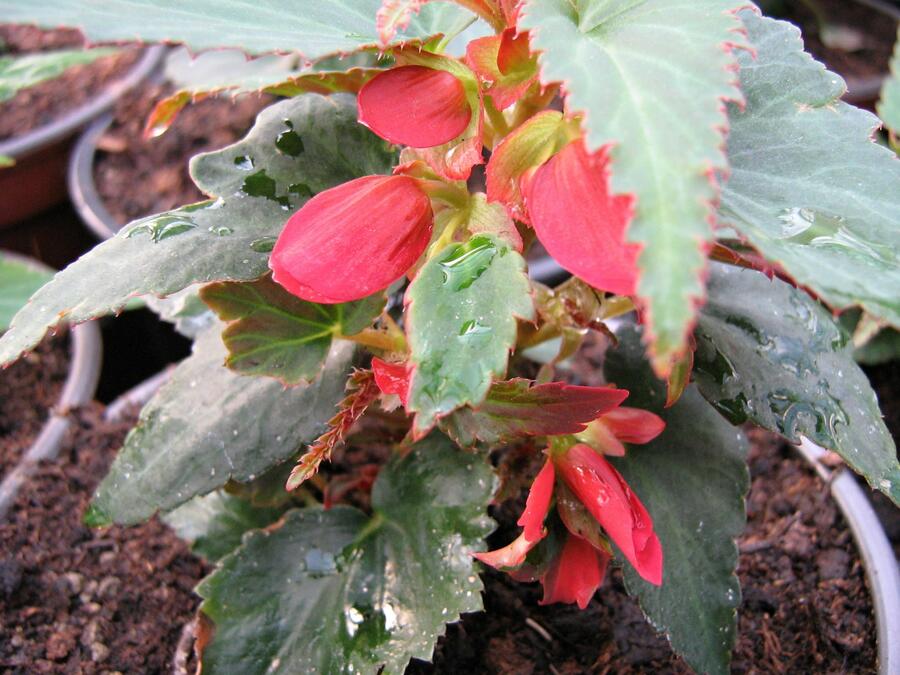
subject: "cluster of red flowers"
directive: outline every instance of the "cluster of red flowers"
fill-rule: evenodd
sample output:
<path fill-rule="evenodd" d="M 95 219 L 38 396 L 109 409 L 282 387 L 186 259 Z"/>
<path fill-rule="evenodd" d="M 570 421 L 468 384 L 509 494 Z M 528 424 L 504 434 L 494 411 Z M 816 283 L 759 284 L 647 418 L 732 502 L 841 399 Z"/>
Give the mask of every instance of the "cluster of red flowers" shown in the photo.
<path fill-rule="evenodd" d="M 397 66 L 376 75 L 358 92 L 359 121 L 383 139 L 405 147 L 401 163 L 390 176 L 365 176 L 318 194 L 289 219 L 269 259 L 275 280 L 300 298 L 319 303 L 347 302 L 369 296 L 414 270 L 435 236 L 435 214 L 447 209 L 469 209 L 466 181 L 475 165 L 483 163 L 485 146 L 492 150 L 486 168 L 487 201 L 504 205 L 510 231 L 516 231 L 513 221 L 532 227 L 538 239 L 562 266 L 596 288 L 619 294 L 635 293 L 637 246 L 625 242 L 625 231 L 633 213 L 633 197 L 610 194 L 608 147 L 591 154 L 585 147 L 578 120 L 545 108 L 556 92 L 540 86 L 536 58 L 529 48 L 528 35 L 511 27 L 500 34 L 472 41 L 463 60 L 404 47 L 393 50 Z M 589 425 L 578 443 L 571 437 L 546 449 L 547 461 L 535 480 L 519 524 L 524 528 L 521 536 L 503 549 L 477 555 L 480 560 L 522 579 L 540 579 L 545 589 L 544 602 L 576 602 L 583 608 L 602 582 L 611 553 L 610 538 L 644 579 L 658 585 L 662 579 L 662 551 L 649 514 L 604 455 L 624 455 L 623 442 L 646 443 L 662 431 L 662 420 L 650 412 L 615 406 Z M 384 395 L 396 395 L 405 406 L 410 379 L 407 365 L 373 360 L 375 378 Z M 529 95 L 530 113 L 519 116 L 502 112 Z M 515 26 L 515 9 L 505 19 Z"/>
<path fill-rule="evenodd" d="M 446 188 L 468 178 L 473 166 L 483 163 L 486 109 L 500 112 L 537 87 L 537 63 L 528 48 L 528 35 L 509 28 L 500 35 L 474 40 L 464 61 L 409 48 L 396 50 L 397 66 L 376 75 L 358 92 L 359 121 L 385 140 L 408 147 L 393 176 L 365 176 L 317 194 L 287 222 L 269 261 L 276 281 L 301 298 L 317 302 L 336 303 L 358 299 L 382 289 L 414 268 L 432 238 L 436 209 L 467 207 L 448 197 Z M 510 217 L 531 226 L 544 247 L 563 267 L 600 290 L 629 295 L 635 291 L 638 246 L 625 242 L 625 230 L 633 215 L 633 197 L 610 194 L 608 148 L 587 152 L 576 121 L 552 110 L 535 114 L 511 130 L 491 128 L 492 153 L 486 167 L 488 201 L 504 204 Z"/>

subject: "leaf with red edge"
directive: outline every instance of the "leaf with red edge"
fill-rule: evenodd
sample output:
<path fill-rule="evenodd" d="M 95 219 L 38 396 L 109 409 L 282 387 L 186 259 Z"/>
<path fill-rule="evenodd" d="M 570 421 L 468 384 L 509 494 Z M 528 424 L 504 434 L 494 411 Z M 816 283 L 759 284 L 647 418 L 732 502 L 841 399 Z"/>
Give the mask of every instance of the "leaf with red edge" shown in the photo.
<path fill-rule="evenodd" d="M 616 195 L 611 193 L 608 149 L 604 148 L 590 155 L 581 141 L 573 141 L 537 170 L 530 180 L 525 179 L 524 189 L 528 213 L 539 240 L 560 265 L 598 289 L 624 295 L 634 294 L 636 286 L 639 245 L 626 243 L 626 230 L 634 214 L 634 197 L 630 195 Z"/>
<path fill-rule="evenodd" d="M 501 443 L 523 436 L 571 434 L 583 431 L 588 423 L 615 408 L 628 396 L 628 391 L 613 388 L 576 386 L 558 382 L 539 384 L 519 378 L 506 381 L 496 382 L 492 385 L 484 402 L 474 408 L 470 407 L 462 408 L 442 420 L 441 429 L 462 446 L 471 446 L 479 441 L 491 444 Z"/>
<path fill-rule="evenodd" d="M 607 0 L 525 0 L 517 27 L 530 32 L 531 45 L 540 54 L 541 83 L 560 83 L 566 95 L 566 111 L 571 114 L 582 114 L 588 153 L 614 144 L 611 193 L 630 194 L 636 198 L 635 217 L 628 230 L 628 242 L 641 245 L 637 294 L 644 305 L 648 341 L 655 370 L 663 377 L 671 367 L 673 357 L 683 353 L 703 297 L 707 247 L 712 243 L 715 206 L 721 192 L 713 177 L 716 171 L 729 169 L 724 150 L 728 118 L 725 103 L 743 99 L 735 75 L 738 61 L 733 47 L 746 44 L 736 11 L 750 4 L 743 0 L 644 0 L 640 2 L 611 2 Z"/>
<path fill-rule="evenodd" d="M 486 167 L 486 177 L 487 197 L 490 202 L 500 202 L 506 207 L 512 217 L 523 222 L 529 222 L 520 188 L 520 178 L 529 170 L 539 166 L 548 160 L 561 142 L 564 120 L 561 113 L 554 111 L 544 111 L 536 115 L 510 133 L 496 146 Z"/>
<path fill-rule="evenodd" d="M 430 241 L 433 217 L 430 201 L 414 178 L 397 176 L 368 176 L 350 181 L 316 195 L 288 220 L 275 245 L 269 261 L 276 282 L 298 297 L 314 302 L 333 304 L 360 299 L 385 288 L 408 271 L 422 254 Z"/>
<path fill-rule="evenodd" d="M 473 116 L 473 110 L 468 102 L 463 82 L 451 72 L 420 65 L 403 65 L 380 73 L 362 87 L 358 95 L 359 121 L 381 137 L 393 143 L 419 148 L 428 148 L 444 144 L 460 136 L 467 128 Z"/>
<path fill-rule="evenodd" d="M 685 353 L 675 359 L 666 381 L 667 389 L 666 402 L 665 407 L 670 407 L 676 403 L 680 398 L 690 381 L 694 360 L 694 352 L 696 348 L 695 341 L 693 335 L 689 341 L 689 347 Z"/>
<path fill-rule="evenodd" d="M 382 293 L 352 303 L 324 305 L 307 302 L 292 295 L 267 275 L 258 280 L 250 282 L 220 282 L 207 285 L 200 290 L 200 297 L 227 325 L 221 336 L 229 352 L 224 365 L 241 374 L 271 376 L 289 386 L 314 379 L 322 368 L 334 339 L 343 335 L 354 335 L 370 325 L 381 312 L 386 301 Z"/>
<path fill-rule="evenodd" d="M 485 37 L 471 41 L 467 47 L 466 62 L 487 86 L 484 93 L 490 97 L 497 108 L 501 110 L 508 108 L 520 98 L 538 78 L 537 59 L 529 53 L 527 33 L 517 34 L 515 29 L 507 29 L 501 35 Z"/>
<path fill-rule="evenodd" d="M 381 44 L 385 45 L 389 44 L 398 30 L 403 30 L 408 26 L 413 14 L 418 13 L 422 6 L 429 0 L 383 0 L 376 14 L 376 28 Z"/>
<path fill-rule="evenodd" d="M 329 460 L 335 448 L 343 444 L 352 426 L 378 397 L 379 389 L 371 370 L 355 370 L 347 381 L 347 396 L 338 404 L 339 411 L 328 422 L 328 429 L 313 442 L 294 467 L 285 485 L 286 490 L 293 490 L 318 472 L 319 465 L 324 461 Z"/>

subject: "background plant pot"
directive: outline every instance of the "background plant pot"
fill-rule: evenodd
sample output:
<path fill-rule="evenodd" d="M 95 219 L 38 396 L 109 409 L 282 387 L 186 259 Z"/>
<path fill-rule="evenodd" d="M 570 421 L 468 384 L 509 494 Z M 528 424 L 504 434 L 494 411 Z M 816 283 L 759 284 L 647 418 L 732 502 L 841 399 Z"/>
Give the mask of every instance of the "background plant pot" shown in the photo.
<path fill-rule="evenodd" d="M 878 670 L 883 675 L 890 675 L 900 672 L 900 569 L 883 527 L 864 492 L 851 473 L 844 467 L 832 471 L 820 461 L 827 453 L 824 449 L 805 438 L 797 448 L 828 485 L 852 532 L 862 559 L 872 595 L 878 636 Z"/>
<path fill-rule="evenodd" d="M 26 134 L 0 142 L 0 154 L 15 159 L 15 165 L 0 171 L 0 229 L 43 211 L 64 200 L 66 195 L 65 175 L 69 149 L 75 134 L 88 122 L 110 108 L 120 96 L 143 80 L 156 69 L 166 49 L 158 44 L 148 48 L 133 68 L 87 103 L 72 110 L 55 121 L 37 128 Z"/>
<path fill-rule="evenodd" d="M 67 377 L 58 401 L 38 435 L 16 466 L 4 478 L 0 486 L 0 521 L 4 520 L 7 512 L 19 489 L 41 460 L 52 459 L 58 452 L 61 443 L 71 423 L 70 410 L 92 400 L 99 380 L 102 358 L 102 342 L 99 328 L 96 322 L 88 322 L 72 328 L 70 343 L 70 363 Z"/>

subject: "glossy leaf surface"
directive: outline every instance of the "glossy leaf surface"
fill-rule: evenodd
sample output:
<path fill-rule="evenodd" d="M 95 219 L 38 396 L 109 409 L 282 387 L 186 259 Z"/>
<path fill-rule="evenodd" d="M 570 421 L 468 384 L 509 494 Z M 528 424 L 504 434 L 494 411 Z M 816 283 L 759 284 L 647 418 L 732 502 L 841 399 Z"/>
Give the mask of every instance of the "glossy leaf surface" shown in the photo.
<path fill-rule="evenodd" d="M 357 302 L 332 305 L 323 305 L 304 301 L 287 292 L 268 276 L 252 282 L 222 282 L 205 286 L 200 293 L 203 301 L 213 309 L 223 321 L 229 322 L 221 336 L 229 352 L 225 365 L 242 374 L 271 376 L 290 386 L 313 379 L 320 372 L 335 337 L 350 336 L 369 326 L 385 305 L 385 297 L 379 294 Z"/>
<path fill-rule="evenodd" d="M 540 52 L 541 82 L 561 82 L 567 92 L 566 105 L 570 112 L 583 113 L 588 152 L 613 143 L 612 193 L 636 195 L 636 215 L 627 232 L 628 240 L 645 245 L 638 260 L 640 275 L 637 294 L 645 301 L 657 371 L 665 372 L 671 356 L 682 351 L 699 302 L 704 296 L 702 273 L 705 263 L 704 243 L 712 239 L 713 202 L 718 192 L 707 172 L 725 168 L 723 129 L 728 125 L 722 101 L 740 99 L 731 69 L 737 61 L 727 46 L 741 40 L 740 23 L 732 12 L 745 4 L 739 0 L 585 0 L 575 3 L 564 0 L 526 0 L 518 26 L 531 31 L 531 46 Z"/>
<path fill-rule="evenodd" d="M 277 521 L 283 512 L 284 508 L 254 506 L 248 501 L 221 490 L 206 495 L 196 497 L 161 517 L 163 521 L 174 530 L 177 535 L 189 543 L 193 552 L 211 562 L 215 562 L 229 553 L 240 545 L 243 534 L 250 530 L 263 528 Z"/>
<path fill-rule="evenodd" d="M 401 673 L 411 657 L 429 659 L 446 622 L 458 620 L 460 613 L 481 610 L 481 584 L 471 553 L 484 549 L 482 540 L 494 527 L 485 514 L 494 487 L 490 468 L 481 458 L 458 450 L 444 437 L 432 436 L 403 457 L 395 455 L 378 477 L 372 492 L 373 518 L 368 518 L 358 510 L 339 506 L 326 511 L 311 509 L 290 512 L 282 526 L 270 532 L 253 533 L 235 554 L 223 560 L 215 573 L 202 582 L 198 590 L 204 601 L 200 611 L 216 624 L 212 640 L 201 653 L 204 672 L 226 673 L 371 672 Z"/>
<path fill-rule="evenodd" d="M 623 567 L 627 591 L 637 597 L 648 620 L 667 636 L 675 651 L 697 672 L 725 675 L 730 672 L 729 665 L 737 627 L 736 611 L 742 600 L 737 572 L 738 553 L 735 540 L 745 525 L 745 496 L 750 483 L 746 463 L 747 442 L 742 432 L 722 420 L 691 385 L 673 407 L 662 410 L 666 395 L 664 383 L 656 379 L 648 366 L 640 361 L 639 333 L 631 326 L 619 332 L 620 346 L 607 362 L 606 377 L 635 392 L 643 393 L 634 404 L 651 406 L 666 422 L 665 432 L 647 445 L 631 446 L 625 457 L 610 459 L 643 502 L 653 519 L 654 529 L 661 542 L 664 557 L 663 584 L 658 587 L 641 580 L 630 566 Z"/>
<path fill-rule="evenodd" d="M 771 280 L 761 273 L 714 264 L 709 282 L 709 299 L 700 316 L 696 334 L 698 345 L 695 363 L 696 380 L 702 393 L 727 417 L 736 423 L 750 420 L 797 443 L 802 435 L 840 454 L 850 466 L 896 502 L 900 502 L 900 472 L 895 445 L 882 420 L 875 395 L 867 379 L 853 359 L 853 348 L 846 335 L 825 309 L 802 292 L 777 279 Z"/>
<path fill-rule="evenodd" d="M 237 47 L 249 53 L 298 50 L 311 60 L 339 52 L 351 52 L 366 47 L 375 48 L 379 41 L 374 22 L 381 0 L 334 0 L 306 3 L 301 10 L 287 0 L 259 0 L 249 3 L 239 0 L 192 0 L 188 3 L 177 0 L 48 0 L 39 4 L 17 0 L 0 0 L 0 15 L 9 23 L 34 23 L 47 27 L 68 26 L 79 27 L 91 41 L 137 40 L 183 42 L 193 50 L 227 47 Z M 396 37 L 396 41 L 427 38 L 439 33 L 454 32 L 465 25 L 472 15 L 451 3 L 435 2 L 424 7 Z"/>
<path fill-rule="evenodd" d="M 740 13 L 757 57 L 740 53 L 740 81 L 747 100 L 745 109 L 730 108 L 732 129 L 727 147 L 732 173 L 723 193 L 720 217 L 748 239 L 768 259 L 781 265 L 797 282 L 815 291 L 824 301 L 837 308 L 858 304 L 873 314 L 900 326 L 900 165 L 893 153 L 870 140 L 878 118 L 838 100 L 846 89 L 842 80 L 804 53 L 797 28 L 747 11 Z"/>
<path fill-rule="evenodd" d="M 462 446 L 471 446 L 480 441 L 490 444 L 505 442 L 521 436 L 538 435 L 573 434 L 584 430 L 587 423 L 614 408 L 626 398 L 627 392 L 621 389 L 575 386 L 558 382 L 539 384 L 521 378 L 493 383 L 485 400 L 475 408 L 465 407 L 442 419 L 441 428 Z"/>
<path fill-rule="evenodd" d="M 246 139 L 216 152 L 199 155 L 191 162 L 192 175 L 201 190 L 220 199 L 141 219 L 125 227 L 118 235 L 102 243 L 60 273 L 38 293 L 13 322 L 12 328 L 0 342 L 0 364 L 8 362 L 39 342 L 46 330 L 66 322 L 77 323 L 120 310 L 133 297 L 144 295 L 169 295 L 192 284 L 228 280 L 250 281 L 267 272 L 268 255 L 287 218 L 313 194 L 362 175 L 389 172 L 395 153 L 385 148 L 383 142 L 357 123 L 354 99 L 341 95 L 327 98 L 312 94 L 275 104 L 263 111 Z M 278 145 L 296 148 L 295 136 L 302 141 L 302 153 L 285 152 Z"/>
<path fill-rule="evenodd" d="M 410 389 L 407 408 L 416 413 L 415 432 L 421 434 L 428 430 L 438 418 L 467 403 L 478 404 L 484 399 L 492 380 L 505 374 L 509 352 L 516 340 L 516 318 L 532 319 L 534 311 L 523 258 L 505 243 L 489 235 L 476 235 L 464 243 L 449 245 L 422 267 L 407 292 L 407 328 L 412 364 L 415 368 Z"/>
<path fill-rule="evenodd" d="M 206 494 L 230 481 L 249 482 L 268 469 L 293 457 L 299 447 L 320 435 L 343 395 L 354 347 L 347 342 L 335 346 L 319 378 L 312 383 L 287 389 L 271 378 L 240 376 L 222 365 L 227 353 L 216 330 L 212 330 L 197 338 L 193 354 L 180 364 L 166 383 L 144 408 L 137 424 L 127 437 L 110 471 L 98 487 L 86 519 L 93 526 L 116 523 L 135 523 L 150 517 L 158 510 L 170 510 L 197 495 Z"/>

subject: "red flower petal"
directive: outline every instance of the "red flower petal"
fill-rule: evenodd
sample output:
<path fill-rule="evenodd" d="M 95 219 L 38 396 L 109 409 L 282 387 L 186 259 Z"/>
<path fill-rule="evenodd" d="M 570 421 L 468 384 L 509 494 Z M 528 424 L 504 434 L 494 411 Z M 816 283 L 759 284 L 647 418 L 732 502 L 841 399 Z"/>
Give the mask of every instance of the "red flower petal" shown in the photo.
<path fill-rule="evenodd" d="M 564 122 L 562 114 L 555 111 L 544 111 L 537 114 L 506 136 L 494 150 L 486 167 L 486 181 L 487 197 L 490 202 L 502 202 L 512 217 L 523 222 L 529 222 L 520 189 L 520 178 L 529 170 L 542 164 L 548 160 L 552 152 L 554 140 Z"/>
<path fill-rule="evenodd" d="M 518 567 L 523 564 L 529 551 L 537 544 L 539 540 L 528 540 L 523 533 L 515 540 L 505 547 L 487 552 L 475 553 L 474 557 L 484 563 L 496 569 L 513 568 Z"/>
<path fill-rule="evenodd" d="M 372 368 L 376 384 L 384 395 L 397 395 L 404 407 L 406 406 L 411 376 L 409 369 L 405 363 L 388 363 L 374 356 L 372 360 Z"/>
<path fill-rule="evenodd" d="M 625 231 L 633 216 L 634 197 L 630 195 L 612 195 L 609 191 L 609 155 L 606 147 L 589 156 L 581 140 L 569 144 L 536 171 L 531 179 L 523 186 L 528 212 L 539 240 L 560 265 L 596 288 L 624 295 L 634 294 L 637 280 L 636 260 L 640 249 L 639 245 L 626 243 Z"/>
<path fill-rule="evenodd" d="M 600 423 L 612 432 L 618 440 L 628 443 L 645 444 L 657 437 L 665 429 L 665 423 L 658 415 L 642 409 L 627 407 L 620 407 L 601 416 Z"/>
<path fill-rule="evenodd" d="M 322 303 L 339 303 L 360 299 L 385 288 L 411 268 L 427 246 L 432 233 L 433 217 L 430 201 L 415 179 L 405 176 L 367 176 L 343 184 L 316 195 L 288 220 L 273 249 L 269 263 L 275 281 L 295 295 L 305 300 Z"/>
<path fill-rule="evenodd" d="M 565 455 L 556 459 L 557 468 L 565 482 L 618 546 L 643 579 L 658 586 L 662 580 L 662 550 L 649 514 L 618 472 L 611 464 L 587 445 L 579 444 L 569 449 Z"/>
<path fill-rule="evenodd" d="M 543 538 L 544 534 L 543 523 L 546 518 L 552 496 L 555 478 L 553 463 L 547 460 L 535 479 L 530 489 L 525 508 L 517 524 L 524 529 L 523 534 L 527 540 L 535 542 Z"/>
<path fill-rule="evenodd" d="M 473 112 L 467 101 L 463 83 L 449 72 L 415 65 L 392 68 L 376 76 L 361 88 L 358 97 L 359 121 L 381 137 L 391 142 L 418 148 L 434 147 L 449 142 L 462 134 L 468 126 Z"/>
<path fill-rule="evenodd" d="M 547 572 L 542 579 L 544 594 L 540 604 L 544 605 L 557 602 L 566 603 L 576 603 L 583 610 L 603 581 L 610 556 L 604 552 L 599 551 L 582 538 L 573 535 L 569 535 L 560 555 L 552 562 Z"/>

